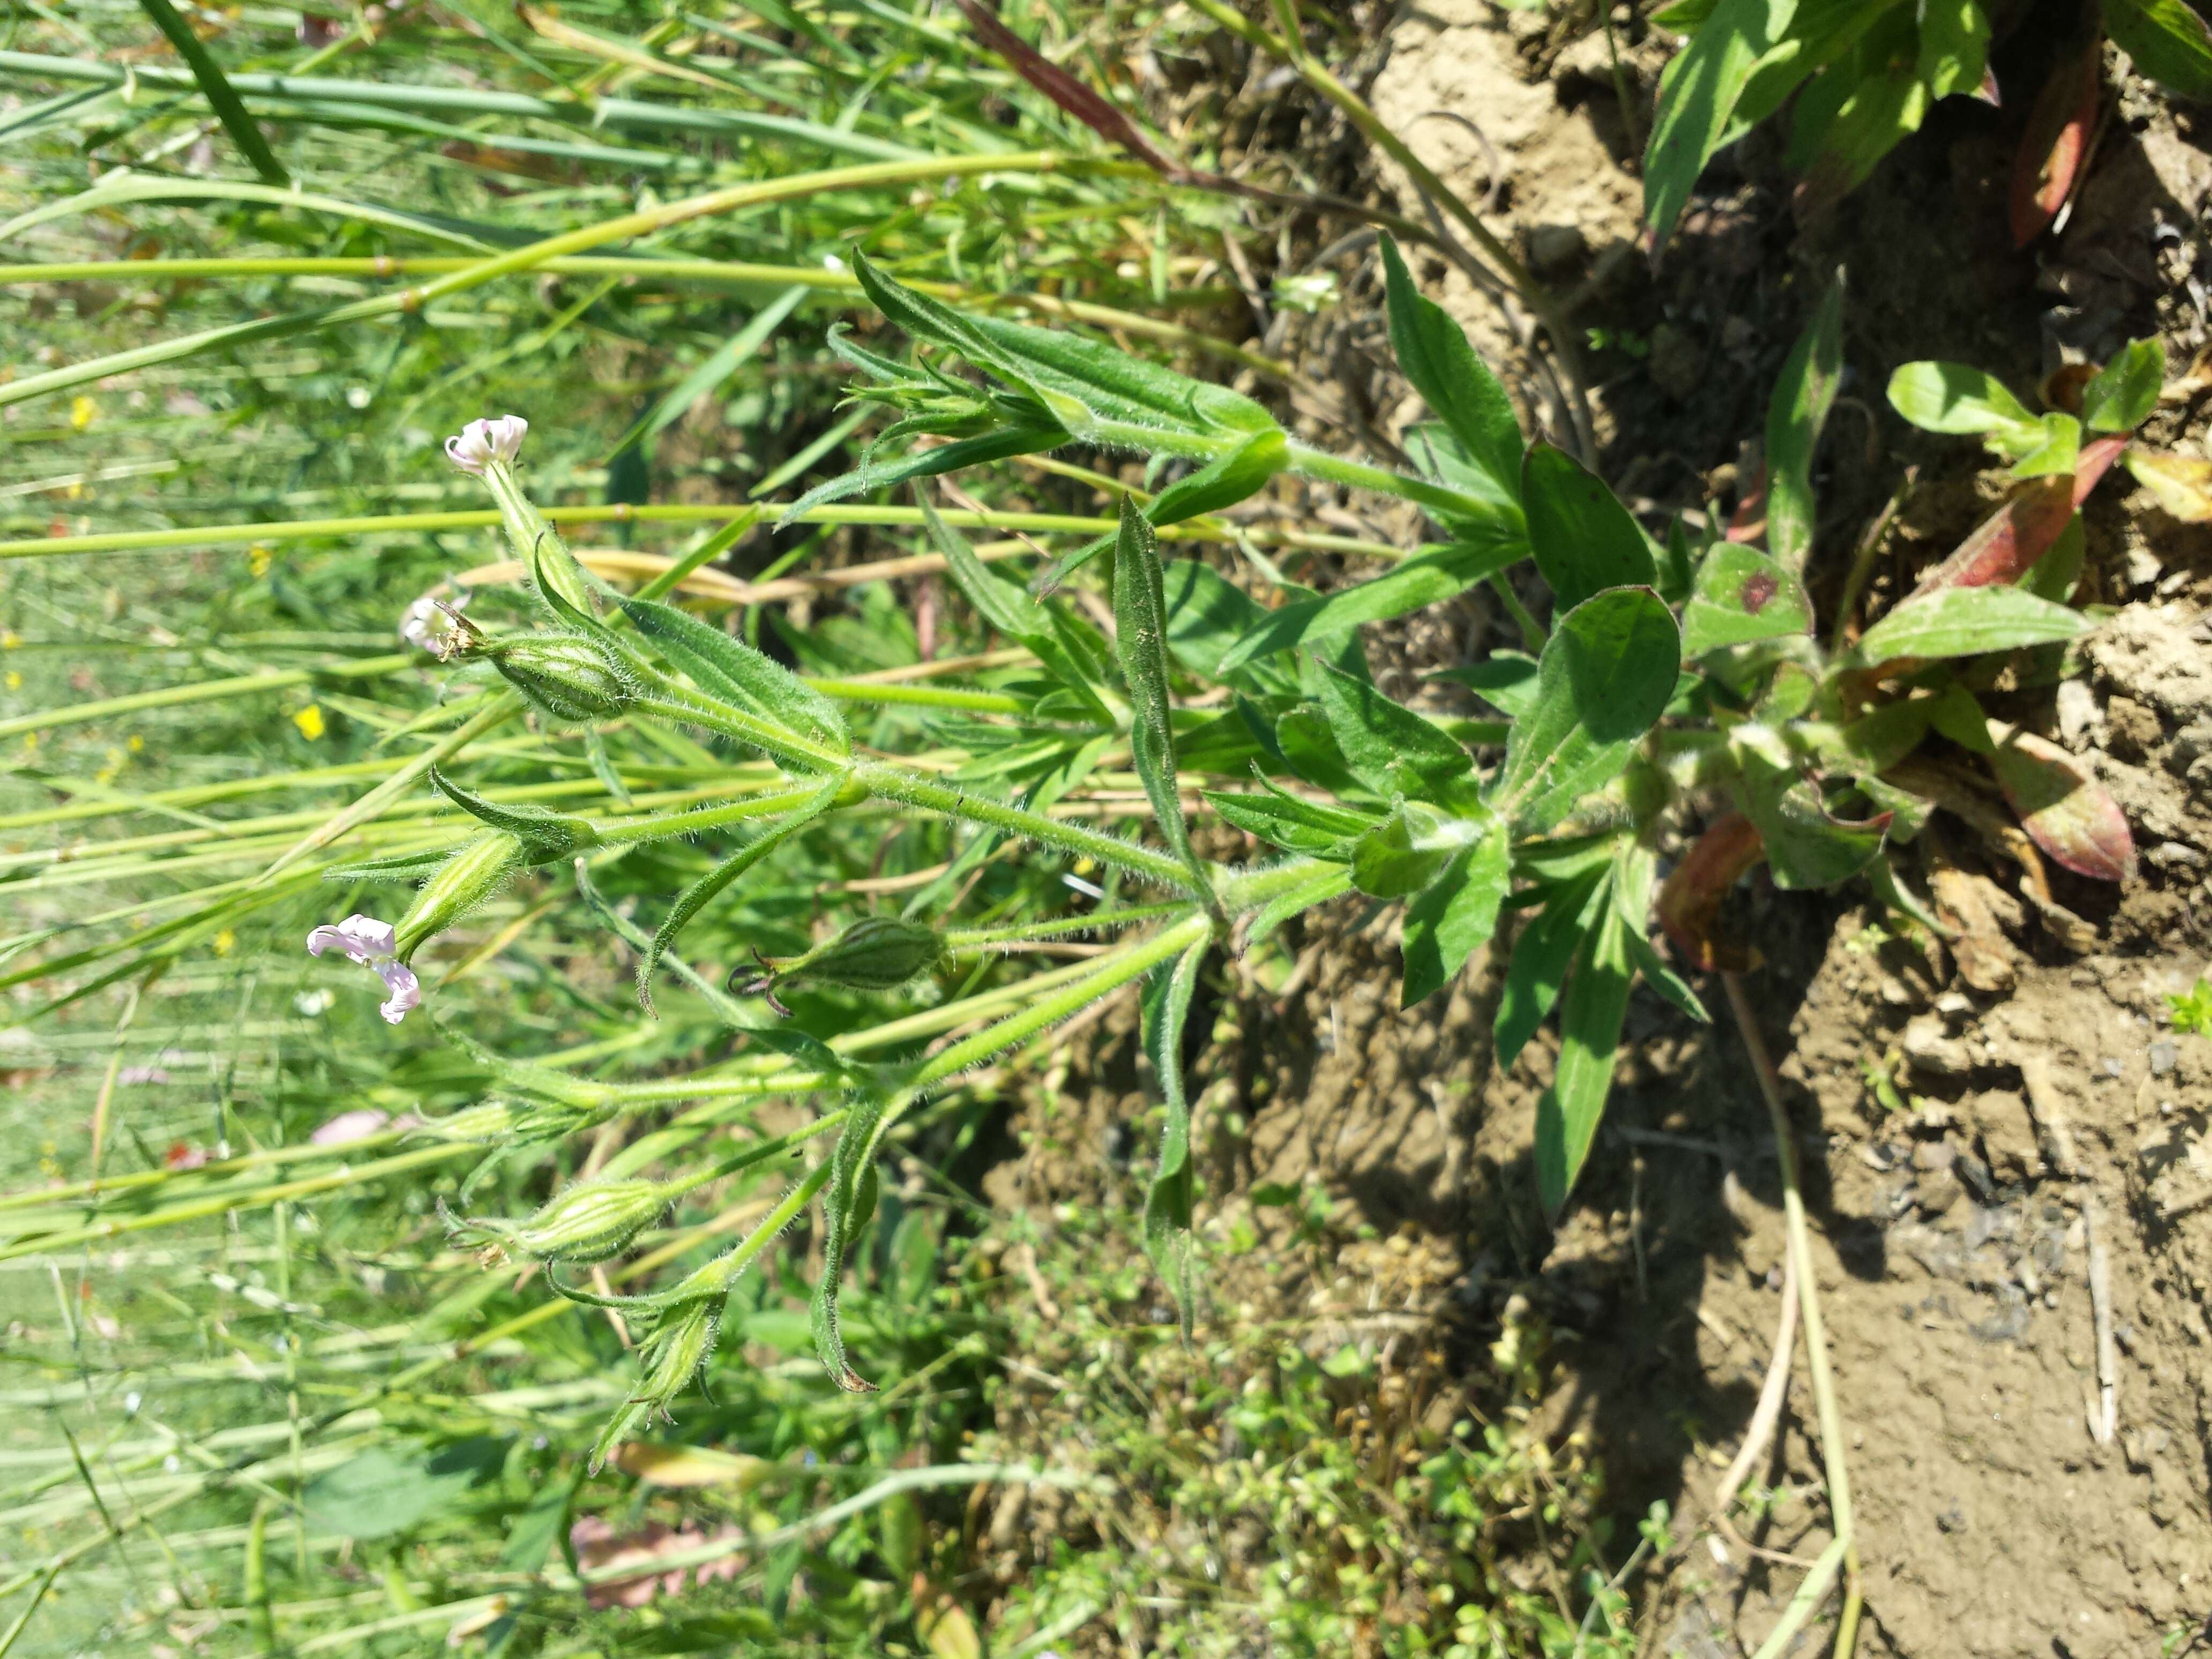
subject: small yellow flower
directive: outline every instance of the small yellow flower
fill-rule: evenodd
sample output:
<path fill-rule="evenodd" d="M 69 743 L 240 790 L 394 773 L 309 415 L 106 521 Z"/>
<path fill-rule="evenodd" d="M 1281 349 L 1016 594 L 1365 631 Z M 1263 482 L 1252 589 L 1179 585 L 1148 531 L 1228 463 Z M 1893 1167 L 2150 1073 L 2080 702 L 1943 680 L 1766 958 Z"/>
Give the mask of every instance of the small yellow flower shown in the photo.
<path fill-rule="evenodd" d="M 6 689 L 12 691 L 20 689 L 23 683 L 23 678 L 20 672 L 10 669 L 5 672 L 4 680 Z"/>
<path fill-rule="evenodd" d="M 1087 856 L 1078 858 L 1074 868 L 1076 873 L 1082 876 L 1090 876 L 1097 867 L 1094 860 Z"/>
<path fill-rule="evenodd" d="M 249 547 L 247 553 L 252 575 L 258 579 L 265 575 L 270 568 L 272 556 L 269 547 L 257 544 Z"/>
<path fill-rule="evenodd" d="M 17 648 L 21 643 L 20 636 L 11 629 L 0 630 L 0 649 L 11 650 Z"/>
<path fill-rule="evenodd" d="M 293 722 L 303 736 L 310 741 L 319 739 L 325 733 L 326 727 L 324 714 L 319 704 L 310 703 L 292 716 Z"/>
<path fill-rule="evenodd" d="M 211 942 L 216 954 L 220 957 L 228 957 L 236 944 L 234 931 L 226 927 L 216 934 Z"/>
<path fill-rule="evenodd" d="M 127 739 L 126 747 L 130 753 L 136 754 L 142 752 L 144 746 L 143 736 L 133 735 Z"/>
<path fill-rule="evenodd" d="M 73 428 L 81 432 L 85 430 L 93 423 L 98 414 L 98 405 L 89 396 L 79 395 L 73 398 L 70 406 L 70 423 Z"/>
<path fill-rule="evenodd" d="M 39 734 L 34 732 L 26 734 L 23 743 L 26 752 L 35 752 L 39 745 Z"/>

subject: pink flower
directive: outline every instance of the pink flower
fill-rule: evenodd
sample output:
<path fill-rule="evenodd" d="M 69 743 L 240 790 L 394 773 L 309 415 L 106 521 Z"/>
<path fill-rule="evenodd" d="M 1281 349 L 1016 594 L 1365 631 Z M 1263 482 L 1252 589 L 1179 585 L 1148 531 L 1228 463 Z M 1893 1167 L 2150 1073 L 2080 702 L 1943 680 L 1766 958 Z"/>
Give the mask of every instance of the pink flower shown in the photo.
<path fill-rule="evenodd" d="M 318 957 L 335 948 L 352 961 L 374 969 L 391 994 L 378 1010 L 387 1023 L 397 1024 L 422 1001 L 419 981 L 411 968 L 396 959 L 396 932 L 391 925 L 357 913 L 338 924 L 319 926 L 309 933 L 306 945 L 310 954 Z"/>
<path fill-rule="evenodd" d="M 517 416 L 505 416 L 495 418 L 481 418 L 469 422 L 461 434 L 447 439 L 445 447 L 447 457 L 461 471 L 481 477 L 488 465 L 496 463 L 506 466 L 513 463 L 528 428 L 527 421 Z"/>
<path fill-rule="evenodd" d="M 313 1131 L 309 1138 L 312 1144 L 321 1146 L 343 1145 L 367 1138 L 384 1129 L 391 1121 L 389 1115 L 380 1109 L 366 1108 L 343 1113 L 328 1121 Z"/>

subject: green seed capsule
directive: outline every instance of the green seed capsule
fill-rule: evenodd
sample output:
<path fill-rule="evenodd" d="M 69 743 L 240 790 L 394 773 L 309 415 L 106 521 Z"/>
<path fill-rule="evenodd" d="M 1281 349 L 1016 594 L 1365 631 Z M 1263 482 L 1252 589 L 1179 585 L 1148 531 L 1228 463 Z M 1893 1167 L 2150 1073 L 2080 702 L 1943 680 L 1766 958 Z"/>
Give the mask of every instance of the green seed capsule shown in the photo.
<path fill-rule="evenodd" d="M 679 1394 L 713 1350 L 717 1341 L 723 1296 L 687 1301 L 665 1312 L 645 1342 L 641 1352 L 642 1372 L 633 1401 L 662 1408 Z"/>
<path fill-rule="evenodd" d="M 776 963 L 762 957 L 760 972 L 738 969 L 732 977 L 732 988 L 741 994 L 765 995 L 779 1012 L 786 1012 L 774 994 L 780 987 L 796 982 L 818 982 L 877 991 L 895 989 L 936 966 L 943 954 L 942 939 L 931 925 L 894 917 L 871 917 L 854 923 L 836 937 L 800 957 Z"/>
<path fill-rule="evenodd" d="M 591 1182 L 570 1188 L 548 1202 L 529 1221 L 505 1234 L 506 1242 L 516 1251 L 539 1260 L 586 1263 L 603 1261 L 617 1254 L 641 1231 L 666 1208 L 669 1195 L 660 1183 L 644 1180 Z"/>
<path fill-rule="evenodd" d="M 410 961 L 421 943 L 449 927 L 497 891 L 525 861 L 525 848 L 518 837 L 504 831 L 490 831 L 467 842 L 433 872 L 420 890 L 414 904 L 395 929 L 397 952 L 402 961 Z"/>
<path fill-rule="evenodd" d="M 514 636 L 489 642 L 483 651 L 504 677 L 535 704 L 560 720 L 583 722 L 618 714 L 634 698 L 635 690 L 618 664 L 599 645 L 582 635 L 538 634 Z"/>

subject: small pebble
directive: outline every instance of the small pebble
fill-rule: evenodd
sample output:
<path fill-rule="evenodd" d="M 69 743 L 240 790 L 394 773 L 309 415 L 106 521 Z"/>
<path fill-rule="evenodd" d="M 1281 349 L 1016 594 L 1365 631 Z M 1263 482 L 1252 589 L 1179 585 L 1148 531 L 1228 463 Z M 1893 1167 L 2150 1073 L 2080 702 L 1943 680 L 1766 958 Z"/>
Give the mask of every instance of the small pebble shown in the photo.
<path fill-rule="evenodd" d="M 2151 1044 L 2148 1050 L 2149 1068 L 2154 1076 L 2163 1077 L 2171 1073 L 2178 1063 L 2178 1045 L 2171 1040 L 2162 1040 Z"/>

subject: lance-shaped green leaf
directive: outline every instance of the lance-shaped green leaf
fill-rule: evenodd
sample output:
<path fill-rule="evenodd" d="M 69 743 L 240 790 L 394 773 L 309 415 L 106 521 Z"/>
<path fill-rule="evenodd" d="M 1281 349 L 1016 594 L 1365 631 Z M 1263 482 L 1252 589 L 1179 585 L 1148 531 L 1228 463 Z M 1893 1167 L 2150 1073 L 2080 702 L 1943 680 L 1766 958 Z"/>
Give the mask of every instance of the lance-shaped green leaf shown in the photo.
<path fill-rule="evenodd" d="M 1263 406 L 1230 390 L 1197 380 L 1133 356 L 1118 345 L 1067 332 L 986 319 L 970 319 L 887 277 L 864 257 L 855 255 L 854 268 L 864 291 L 882 313 L 911 337 L 952 349 L 973 365 L 1029 396 L 1074 440 L 1212 459 L 1257 434 L 1280 432 Z"/>
<path fill-rule="evenodd" d="M 355 882 L 412 881 L 425 877 L 445 863 L 453 853 L 449 847 L 396 854 L 333 865 L 322 871 L 322 880 L 336 883 Z"/>
<path fill-rule="evenodd" d="M 1877 665 L 1896 659 L 1960 657 L 2070 640 L 2087 630 L 2089 620 L 2078 612 L 2011 586 L 1948 588 L 1908 600 L 1893 610 L 1861 639 L 1853 655 L 1861 664 Z"/>
<path fill-rule="evenodd" d="M 1462 454 L 1489 482 L 1485 495 L 1507 506 L 1518 500 L 1523 446 L 1518 421 L 1508 393 L 1471 346 L 1460 325 L 1438 306 L 1419 293 L 1394 240 L 1386 234 L 1381 240 L 1390 337 L 1401 370 L 1458 441 Z"/>
<path fill-rule="evenodd" d="M 1861 872 L 1879 854 L 1891 819 L 1887 812 L 1861 823 L 1840 818 L 1831 812 L 1820 783 L 1802 775 L 1789 758 L 1771 754 L 1763 746 L 1741 742 L 1733 746 L 1742 775 L 1745 814 L 1759 832 L 1777 886 L 1788 890 L 1831 887 Z"/>
<path fill-rule="evenodd" d="M 1193 1328 L 1196 1285 L 1195 1243 L 1191 1232 L 1194 1182 L 1190 1154 L 1190 1119 L 1182 1061 L 1182 1046 L 1188 1013 L 1211 941 L 1201 939 L 1165 969 L 1156 970 L 1145 994 L 1142 1015 L 1143 1042 L 1162 1091 L 1165 1111 L 1158 1166 L 1147 1196 L 1144 1223 L 1146 1251 L 1176 1303 L 1183 1334 L 1188 1339 Z"/>
<path fill-rule="evenodd" d="M 1675 690 L 1680 663 L 1680 636 L 1674 618 L 1650 588 L 1615 588 L 1586 600 L 1559 620 L 1540 658 L 1534 708 L 1512 726 L 1505 762 L 1491 791 L 1492 804 L 1522 834 L 1538 834 L 1565 818 L 1583 795 L 1602 786 L 1624 767 L 1632 747 L 1659 719 Z"/>
<path fill-rule="evenodd" d="M 1298 777 L 1340 798 L 1355 797 L 1374 793 L 1354 775 L 1324 714 L 1310 706 L 1302 705 L 1285 711 L 1277 720 L 1273 733 L 1279 752 L 1288 767 Z M 1382 797 L 1387 804 L 1389 793 Z"/>
<path fill-rule="evenodd" d="M 1408 614 L 1455 596 L 1528 556 L 1526 543 L 1501 528 L 1493 538 L 1454 543 L 1406 559 L 1381 575 L 1331 594 L 1296 601 L 1266 615 L 1266 620 L 1239 641 L 1223 660 L 1223 672 L 1231 672 L 1251 660 L 1346 633 L 1365 623 Z"/>
<path fill-rule="evenodd" d="M 167 0 L 139 0 L 143 9 L 173 48 L 182 56 L 222 125 L 254 170 L 268 184 L 286 187 L 292 180 L 271 151 L 259 127 L 204 42 Z"/>
<path fill-rule="evenodd" d="M 1522 499 L 1529 541 L 1537 566 L 1555 594 L 1558 611 L 1567 612 L 1601 590 L 1626 586 L 1652 586 L 1656 579 L 1650 538 L 1608 487 L 1565 451 L 1541 442 L 1529 447 L 1522 473 Z"/>
<path fill-rule="evenodd" d="M 1471 952 L 1486 942 L 1495 932 L 1500 907 L 1510 884 L 1510 854 L 1504 821 L 1493 818 L 1480 836 L 1455 853 L 1437 878 L 1410 901 L 1407 908 L 1402 933 L 1403 976 L 1401 1006 L 1412 1007 L 1455 978 Z"/>
<path fill-rule="evenodd" d="M 1431 801 L 1444 801 L 1472 771 L 1472 758 L 1462 745 L 1425 718 L 1386 697 L 1370 684 L 1330 665 L 1322 665 L 1316 681 L 1319 701 L 1338 747 L 1355 777 L 1386 799 L 1401 793 Z"/>
<path fill-rule="evenodd" d="M 639 963 L 635 988 L 641 1006 L 649 1016 L 653 1013 L 650 986 L 659 963 L 684 927 L 706 906 L 746 872 L 770 855 L 791 836 L 822 814 L 835 799 L 842 781 L 835 779 L 791 814 L 773 825 L 682 891 Z"/>
<path fill-rule="evenodd" d="M 2112 357 L 2083 390 L 2081 420 L 2093 431 L 2118 434 L 2131 432 L 2154 410 L 2165 378 L 2165 356 L 2162 343 L 2155 337 L 2131 341 Z"/>
<path fill-rule="evenodd" d="M 1067 442 L 1067 434 L 1056 425 L 1018 422 L 999 429 L 886 460 L 865 459 L 855 470 L 827 481 L 802 495 L 779 517 L 779 527 L 792 524 L 812 509 L 861 493 L 1018 456 L 1047 452 Z"/>
<path fill-rule="evenodd" d="M 1710 1023 L 1711 1016 L 1689 985 L 1659 955 L 1648 938 L 1656 860 L 1649 848 L 1632 842 L 1621 848 L 1615 862 L 1612 903 L 1620 918 L 1623 940 L 1630 965 L 1674 1007 L 1698 1023 Z"/>
<path fill-rule="evenodd" d="M 1146 520 L 1157 528 L 1215 512 L 1248 499 L 1288 465 L 1289 454 L 1285 436 L 1279 429 L 1259 432 L 1162 489 L 1144 510 Z M 1048 595 L 1071 574 L 1114 544 L 1114 537 L 1106 535 L 1067 552 L 1034 580 L 1033 586 L 1039 595 Z"/>
<path fill-rule="evenodd" d="M 811 1301 L 811 1327 L 817 1353 L 829 1376 L 841 1389 L 852 1393 L 875 1393 L 876 1385 L 860 1376 L 848 1362 L 842 1338 L 839 1307 L 845 1259 L 851 1242 L 873 1215 L 878 1198 L 878 1147 L 896 1115 L 884 1098 L 865 1091 L 854 1097 L 831 1158 L 831 1173 L 820 1194 L 823 1212 L 823 1267 Z"/>
<path fill-rule="evenodd" d="M 1608 1095 L 1633 974 L 1626 942 L 1627 920 L 1611 906 L 1584 939 L 1561 1004 L 1560 1049 L 1553 1085 L 1539 1100 L 1534 1154 L 1540 1198 L 1548 1217 L 1555 1223 L 1590 1153 Z"/>
<path fill-rule="evenodd" d="M 1556 1003 L 1577 946 L 1587 933 L 1604 922 L 1612 877 L 1610 857 L 1568 879 L 1543 886 L 1541 908 L 1523 928 L 1514 946 L 1492 1030 L 1499 1066 L 1509 1068 Z"/>
<path fill-rule="evenodd" d="M 1190 846 L 1177 783 L 1167 659 L 1167 617 L 1162 568 L 1152 528 L 1127 497 L 1122 500 L 1113 580 L 1117 652 L 1130 702 L 1133 763 L 1153 808 L 1157 827 L 1171 850 L 1192 871 L 1200 893 L 1212 894 L 1212 877 Z"/>
<path fill-rule="evenodd" d="M 636 628 L 702 690 L 769 721 L 805 741 L 841 756 L 850 754 L 851 743 L 842 717 L 825 697 L 759 651 L 682 611 L 655 602 L 632 599 L 622 601 L 622 609 Z"/>
<path fill-rule="evenodd" d="M 1698 568 L 1692 593 L 1681 613 L 1682 656 L 1692 660 L 1714 650 L 1771 639 L 1805 635 L 1812 623 L 1811 606 L 1801 582 L 1781 562 L 1740 543 L 1717 543 Z"/>
<path fill-rule="evenodd" d="M 1831 283 L 1809 325 L 1787 360 L 1770 404 L 1765 434 L 1768 545 L 1783 567 L 1801 570 L 1811 549 L 1816 515 L 1810 472 L 1821 429 L 1835 395 L 1841 374 L 1841 279 Z"/>
<path fill-rule="evenodd" d="M 1933 99 L 1979 93 L 1986 76 L 1990 22 L 1978 0 L 1928 0 L 1919 9 L 1917 73 Z"/>
<path fill-rule="evenodd" d="M 1864 182 L 1884 155 L 1920 126 L 1931 100 L 1915 60 L 1916 39 L 1912 13 L 1895 5 L 1864 8 L 1884 14 L 1846 56 L 1805 89 L 1793 112 L 1791 143 L 1785 152 L 1785 165 L 1803 170 L 1794 204 L 1802 216 L 1819 215 Z"/>
<path fill-rule="evenodd" d="M 1257 946 L 1289 920 L 1308 909 L 1340 896 L 1351 890 L 1350 871 L 1342 867 L 1328 867 L 1270 901 L 1254 915 L 1247 933 L 1247 947 Z"/>
<path fill-rule="evenodd" d="M 1336 858 L 1348 857 L 1348 848 L 1373 825 L 1374 820 L 1339 806 L 1306 800 L 1271 787 L 1264 793 L 1206 793 L 1204 798 L 1228 823 L 1288 851 Z"/>
<path fill-rule="evenodd" d="M 1652 230 L 1655 250 L 1664 248 L 1705 164 L 1733 131 L 1738 107 L 1757 65 L 1781 43 L 1797 11 L 1797 0 L 1720 0 L 1682 53 L 1668 64 L 1662 77 L 1660 103 L 1644 156 L 1644 216 Z"/>
<path fill-rule="evenodd" d="M 1030 650 L 1053 677 L 1079 697 L 1094 717 L 1107 722 L 1107 709 L 1097 696 L 1083 659 L 1062 644 L 1048 610 L 1024 589 L 1000 577 L 978 556 L 965 537 L 945 521 L 927 498 L 917 495 L 927 526 L 957 586 L 993 628 Z"/>
<path fill-rule="evenodd" d="M 547 862 L 599 844 L 599 832 L 586 820 L 567 817 L 532 805 L 495 803 L 460 786 L 434 767 L 428 771 L 428 781 L 457 806 L 488 826 L 514 835 L 523 845 L 526 855 L 532 864 Z"/>

